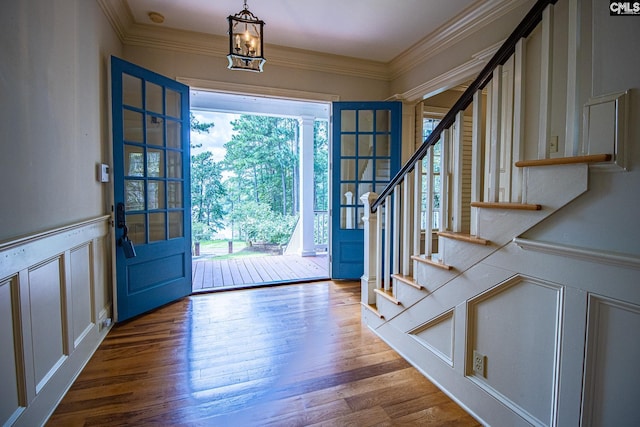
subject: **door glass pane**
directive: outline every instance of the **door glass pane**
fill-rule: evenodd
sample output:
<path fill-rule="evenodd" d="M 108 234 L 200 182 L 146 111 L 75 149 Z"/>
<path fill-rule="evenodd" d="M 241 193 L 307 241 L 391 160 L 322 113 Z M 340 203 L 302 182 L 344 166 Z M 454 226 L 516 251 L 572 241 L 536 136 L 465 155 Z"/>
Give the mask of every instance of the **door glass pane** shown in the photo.
<path fill-rule="evenodd" d="M 356 115 L 354 110 L 341 110 L 341 131 L 346 132 L 355 132 L 356 128 Z"/>
<path fill-rule="evenodd" d="M 136 176 L 140 177 L 144 176 L 144 159 L 143 148 L 141 147 L 124 144 L 124 172 L 126 176 Z"/>
<path fill-rule="evenodd" d="M 169 238 L 176 238 L 184 236 L 183 223 L 183 212 L 169 212 Z"/>
<path fill-rule="evenodd" d="M 358 156 L 373 156 L 373 135 L 358 135 Z"/>
<path fill-rule="evenodd" d="M 183 208 L 182 201 L 182 182 L 167 182 L 168 190 L 168 208 L 172 209 L 173 208 Z"/>
<path fill-rule="evenodd" d="M 373 110 L 358 110 L 358 132 L 373 132 Z"/>
<path fill-rule="evenodd" d="M 182 158 L 180 152 L 171 151 L 167 151 L 167 176 L 170 178 L 182 178 Z"/>
<path fill-rule="evenodd" d="M 391 150 L 390 149 L 389 139 L 389 135 L 385 134 L 377 134 L 376 137 L 376 155 L 383 157 L 390 157 Z"/>
<path fill-rule="evenodd" d="M 181 118 L 181 111 L 180 107 L 181 103 L 181 94 L 171 89 L 167 88 L 165 93 L 166 99 L 166 115 L 173 117 Z"/>
<path fill-rule="evenodd" d="M 390 110 L 376 110 L 376 130 L 379 132 L 388 132 L 390 128 Z"/>
<path fill-rule="evenodd" d="M 376 161 L 376 175 L 375 177 L 376 181 L 389 181 L 391 177 L 390 176 L 389 159 L 381 159 Z"/>
<path fill-rule="evenodd" d="M 125 179 L 125 211 L 137 211 L 144 210 L 145 206 L 144 193 L 144 180 L 139 180 Z"/>
<path fill-rule="evenodd" d="M 364 215 L 364 208 L 362 207 L 358 207 L 356 210 L 356 228 L 361 229 L 365 228 L 364 227 L 364 223 L 362 219 Z"/>
<path fill-rule="evenodd" d="M 147 177 L 164 177 L 164 151 L 155 149 L 147 149 Z"/>
<path fill-rule="evenodd" d="M 140 78 L 132 76 L 128 74 L 122 73 L 122 89 L 123 91 L 122 96 L 124 105 L 127 105 L 142 109 L 142 81 Z"/>
<path fill-rule="evenodd" d="M 342 229 L 352 229 L 356 228 L 356 222 L 355 218 L 356 212 L 356 207 L 342 207 L 340 210 L 340 225 Z"/>
<path fill-rule="evenodd" d="M 357 176 L 359 180 L 365 179 L 368 180 L 372 180 L 374 171 L 373 172 L 373 167 L 372 160 L 368 159 L 358 160 L 358 167 Z"/>
<path fill-rule="evenodd" d="M 165 186 L 163 181 L 149 181 L 147 184 L 147 210 L 162 209 L 166 209 L 165 201 L 165 197 L 164 190 Z"/>
<path fill-rule="evenodd" d="M 181 124 L 172 120 L 167 120 L 166 126 L 167 128 L 167 147 L 174 148 L 181 148 L 181 137 L 180 139 L 181 131 Z"/>
<path fill-rule="evenodd" d="M 146 82 L 146 110 L 155 112 L 160 114 L 164 114 L 163 108 L 162 87 L 150 82 Z"/>
<path fill-rule="evenodd" d="M 145 244 L 146 242 L 145 236 L 146 232 L 145 214 L 134 214 L 132 215 L 126 215 L 126 223 L 128 230 L 128 236 L 131 241 L 135 244 Z"/>
<path fill-rule="evenodd" d="M 124 109 L 123 112 L 123 118 L 124 140 L 130 142 L 136 142 L 143 143 L 143 117 L 142 113 L 135 112 L 130 110 Z"/>
<path fill-rule="evenodd" d="M 164 240 L 166 240 L 166 227 L 165 212 L 158 213 L 149 213 L 149 242 Z"/>
<path fill-rule="evenodd" d="M 356 204 L 355 197 L 356 197 L 355 188 L 355 184 L 340 184 L 341 192 L 341 204 L 351 205 L 352 204 Z"/>
<path fill-rule="evenodd" d="M 342 159 L 341 162 L 341 181 L 351 181 L 355 180 L 355 172 L 356 174 L 355 165 L 355 159 Z"/>
<path fill-rule="evenodd" d="M 355 135 L 341 135 L 341 157 L 355 156 L 356 153 L 355 148 Z"/>
<path fill-rule="evenodd" d="M 355 202 L 356 203 L 360 205 L 362 204 L 361 199 L 362 195 L 367 194 L 365 193 L 373 191 L 373 184 L 371 183 L 359 183 L 358 186 L 358 191 L 357 198 Z"/>
<path fill-rule="evenodd" d="M 146 143 L 149 145 L 164 146 L 164 119 L 160 117 L 149 115 L 147 115 L 147 127 L 146 131 L 147 139 Z"/>

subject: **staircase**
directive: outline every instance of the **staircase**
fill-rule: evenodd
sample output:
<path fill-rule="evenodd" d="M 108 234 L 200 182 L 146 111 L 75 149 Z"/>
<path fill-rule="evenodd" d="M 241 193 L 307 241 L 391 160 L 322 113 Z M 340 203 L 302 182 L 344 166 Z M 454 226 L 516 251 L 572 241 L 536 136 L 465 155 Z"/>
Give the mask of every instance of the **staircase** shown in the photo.
<path fill-rule="evenodd" d="M 517 273 L 523 255 L 514 240 L 588 191 L 590 164 L 611 163 L 611 154 L 578 153 L 571 135 L 563 135 L 564 147 L 552 152 L 551 77 L 562 64 L 553 63 L 553 45 L 567 40 L 553 40 L 555 1 L 538 1 L 490 62 L 380 195 L 371 192 L 361 197 L 365 207 L 365 269 L 362 281 L 363 322 L 483 423 L 499 425 L 556 425 L 561 417 L 558 407 L 559 376 L 550 369 L 537 374 L 534 368 L 542 368 L 560 357 L 559 338 L 540 337 L 535 346 L 536 330 L 555 327 L 561 323 L 561 309 L 546 317 L 528 305 L 528 301 L 547 300 L 561 306 L 563 289 Z M 433 145 L 441 143 L 440 230 L 421 230 L 421 217 L 431 218 Z M 535 96 L 525 73 L 532 65 L 542 70 Z M 472 120 L 472 146 L 470 151 L 463 149 L 465 117 Z M 525 111 L 525 97 L 539 96 L 539 109 Z M 531 338 L 512 333 L 507 322 L 515 318 L 516 330 L 530 328 Z M 526 54 L 525 46 L 532 37 L 541 45 L 539 52 Z M 534 124 L 539 138 L 526 137 L 525 128 Z M 431 232 L 437 233 L 437 251 L 432 248 Z M 485 346 L 492 342 L 505 346 L 504 350 Z M 471 193 L 471 203 L 465 203 L 463 195 Z M 521 352 L 513 356 L 508 348 Z M 429 201 L 420 203 L 424 193 Z M 504 331 L 502 336 L 496 336 L 496 330 Z M 510 365 L 513 370 L 498 369 Z"/>

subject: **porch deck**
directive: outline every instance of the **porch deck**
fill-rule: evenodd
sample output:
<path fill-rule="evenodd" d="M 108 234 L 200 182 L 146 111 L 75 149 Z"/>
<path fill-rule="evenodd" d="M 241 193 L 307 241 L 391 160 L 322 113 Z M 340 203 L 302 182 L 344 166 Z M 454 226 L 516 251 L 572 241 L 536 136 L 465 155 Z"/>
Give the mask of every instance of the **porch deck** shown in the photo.
<path fill-rule="evenodd" d="M 209 258 L 200 259 L 194 258 L 192 265 L 192 274 L 193 292 L 198 292 L 243 287 L 254 285 L 303 281 L 328 278 L 328 257 L 325 253 L 309 257 L 303 257 L 296 255 L 279 255 L 256 257 L 248 257 L 218 260 Z"/>

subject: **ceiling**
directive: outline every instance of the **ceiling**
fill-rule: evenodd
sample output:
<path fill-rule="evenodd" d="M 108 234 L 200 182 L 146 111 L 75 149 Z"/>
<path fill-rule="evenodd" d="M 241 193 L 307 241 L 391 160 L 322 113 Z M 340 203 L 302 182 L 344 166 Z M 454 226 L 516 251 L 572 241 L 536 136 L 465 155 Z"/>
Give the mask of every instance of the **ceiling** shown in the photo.
<path fill-rule="evenodd" d="M 388 63 L 413 45 L 435 32 L 443 25 L 467 15 L 480 6 L 492 2 L 488 0 L 324 0 L 317 1 L 302 0 L 246 0 L 249 10 L 266 23 L 264 31 L 265 43 L 275 45 Z M 228 25 L 227 17 L 243 9 L 243 0 L 123 0 L 127 6 L 136 24 L 147 25 L 227 37 Z M 153 23 L 148 16 L 149 12 L 156 12 L 164 15 L 164 22 L 160 24 Z"/>

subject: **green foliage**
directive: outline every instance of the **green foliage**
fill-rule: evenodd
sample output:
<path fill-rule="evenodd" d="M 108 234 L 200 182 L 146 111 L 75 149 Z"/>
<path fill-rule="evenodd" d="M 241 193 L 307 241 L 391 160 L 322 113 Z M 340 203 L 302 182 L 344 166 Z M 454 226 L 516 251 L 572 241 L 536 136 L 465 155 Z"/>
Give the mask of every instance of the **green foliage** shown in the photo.
<path fill-rule="evenodd" d="M 235 132 L 231 140 L 225 144 L 226 152 L 224 161 L 225 169 L 233 173 L 227 184 L 235 208 L 246 201 L 251 200 L 268 204 L 274 212 L 293 215 L 297 210 L 297 192 L 298 137 L 298 124 L 296 120 L 287 118 L 244 115 L 231 123 Z"/>
<path fill-rule="evenodd" d="M 248 241 L 253 242 L 257 242 L 279 244 L 286 244 L 292 234 L 297 218 L 296 216 L 283 215 L 272 211 L 268 204 L 254 201 L 248 201 L 243 204 L 241 209 L 236 209 L 231 215 L 231 219 L 240 228 L 240 235 Z"/>
<path fill-rule="evenodd" d="M 223 203 L 226 192 L 225 188 L 222 182 L 221 165 L 213 160 L 213 154 L 207 150 L 191 157 L 191 187 L 192 219 L 194 223 L 203 223 L 214 232 L 223 226 L 223 218 L 224 214 Z"/>
<path fill-rule="evenodd" d="M 324 121 L 316 120 L 314 124 L 314 210 L 324 211 L 328 210 L 328 181 L 329 157 L 328 121 Z"/>

